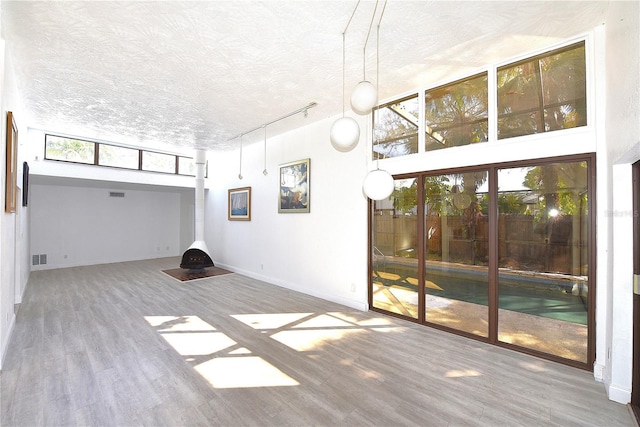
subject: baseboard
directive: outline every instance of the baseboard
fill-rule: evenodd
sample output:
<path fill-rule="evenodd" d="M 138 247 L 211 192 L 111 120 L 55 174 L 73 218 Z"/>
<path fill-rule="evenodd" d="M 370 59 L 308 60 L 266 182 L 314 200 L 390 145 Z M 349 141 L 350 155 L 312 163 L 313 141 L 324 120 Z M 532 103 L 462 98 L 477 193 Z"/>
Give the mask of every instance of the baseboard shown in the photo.
<path fill-rule="evenodd" d="M 234 266 L 216 262 L 215 265 L 242 275 L 271 284 L 291 290 L 346 306 L 361 311 L 369 311 L 368 303 L 343 297 L 310 290 L 296 285 L 296 284 L 276 279 L 250 271 L 234 267 Z"/>
<path fill-rule="evenodd" d="M 15 313 L 12 313 L 5 340 L 2 342 L 2 346 L 0 358 L 0 372 L 4 363 L 4 362 L 14 330 L 16 317 Z"/>
<path fill-rule="evenodd" d="M 607 388 L 607 392 L 609 399 L 615 402 L 623 404 L 628 404 L 631 400 L 631 390 L 617 386 L 613 384 L 609 384 Z"/>

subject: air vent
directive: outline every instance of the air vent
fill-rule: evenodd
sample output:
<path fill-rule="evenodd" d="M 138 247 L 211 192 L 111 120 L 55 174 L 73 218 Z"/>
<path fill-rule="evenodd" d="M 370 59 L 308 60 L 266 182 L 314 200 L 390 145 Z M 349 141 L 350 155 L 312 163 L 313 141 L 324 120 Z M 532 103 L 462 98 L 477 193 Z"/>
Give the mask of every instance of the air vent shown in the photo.
<path fill-rule="evenodd" d="M 125 193 L 123 192 L 109 192 L 109 197 L 125 198 Z"/>

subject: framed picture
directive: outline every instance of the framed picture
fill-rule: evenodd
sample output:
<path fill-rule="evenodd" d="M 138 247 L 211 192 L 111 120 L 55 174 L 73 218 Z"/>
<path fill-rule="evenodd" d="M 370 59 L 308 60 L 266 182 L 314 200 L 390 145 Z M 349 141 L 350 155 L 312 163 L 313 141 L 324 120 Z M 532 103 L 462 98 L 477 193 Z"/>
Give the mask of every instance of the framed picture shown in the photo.
<path fill-rule="evenodd" d="M 310 213 L 310 158 L 298 161 L 280 165 L 279 184 L 279 198 L 278 213 Z"/>
<path fill-rule="evenodd" d="M 251 221 L 251 187 L 241 187 L 243 188 L 228 189 L 228 220 L 236 220 Z"/>
<path fill-rule="evenodd" d="M 18 138 L 18 132 L 14 117 L 12 112 L 7 112 L 6 145 L 6 170 L 5 205 L 5 212 L 8 213 L 16 212 L 17 196 L 17 160 Z"/>

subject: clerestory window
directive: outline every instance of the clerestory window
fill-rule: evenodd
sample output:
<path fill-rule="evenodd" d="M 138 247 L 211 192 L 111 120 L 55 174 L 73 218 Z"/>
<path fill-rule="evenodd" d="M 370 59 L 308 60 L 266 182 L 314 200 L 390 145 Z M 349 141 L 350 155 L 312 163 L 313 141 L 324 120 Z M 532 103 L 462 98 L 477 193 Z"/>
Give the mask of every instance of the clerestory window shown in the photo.
<path fill-rule="evenodd" d="M 126 147 L 104 143 L 71 138 L 47 134 L 45 138 L 45 159 L 66 162 L 137 170 L 153 172 L 159 172 L 182 175 L 195 176 L 195 167 L 193 163 L 193 158 L 171 154 L 162 153 L 136 148 Z"/>
<path fill-rule="evenodd" d="M 502 67 L 497 70 L 497 91 L 498 139 L 578 127 L 587 125 L 587 115 L 585 49 L 584 41 L 562 49 Z"/>
<path fill-rule="evenodd" d="M 489 71 L 423 91 L 425 100 L 421 101 L 418 94 L 392 101 L 373 110 L 373 159 L 401 156 L 485 142 L 495 139 L 502 139 L 573 128 L 587 125 L 587 105 L 585 41 L 493 69 L 496 77 L 495 85 L 489 85 Z M 489 87 L 495 90 L 494 101 L 490 104 Z M 489 134 L 491 122 L 496 130 L 496 135 Z M 420 107 L 420 102 L 424 102 L 424 112 Z M 424 144 L 421 138 L 424 131 Z"/>

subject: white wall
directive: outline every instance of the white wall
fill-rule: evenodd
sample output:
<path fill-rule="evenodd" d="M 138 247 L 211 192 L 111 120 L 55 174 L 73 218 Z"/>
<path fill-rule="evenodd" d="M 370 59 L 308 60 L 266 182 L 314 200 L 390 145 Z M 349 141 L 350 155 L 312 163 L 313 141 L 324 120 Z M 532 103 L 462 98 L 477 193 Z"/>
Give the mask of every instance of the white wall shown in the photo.
<path fill-rule="evenodd" d="M 177 192 L 145 191 L 122 189 L 114 190 L 125 193 L 125 197 L 108 197 L 111 189 L 79 186 L 43 185 L 33 184 L 31 188 L 31 255 L 47 254 L 47 265 L 33 265 L 32 270 L 47 269 L 154 258 L 179 255 L 181 223 L 181 195 Z"/>
<path fill-rule="evenodd" d="M 601 243 L 608 253 L 599 260 L 599 267 L 603 272 L 599 286 L 607 285 L 598 309 L 606 311 L 606 328 L 598 327 L 600 341 L 605 343 L 598 356 L 597 367 L 601 372 L 610 398 L 621 403 L 630 402 L 632 379 L 633 345 L 632 339 L 633 327 L 632 281 L 633 269 L 633 248 L 632 233 L 633 225 L 631 165 L 640 159 L 640 49 L 640 4 L 636 2 L 611 2 L 605 27 L 606 79 L 602 85 L 606 92 L 606 116 L 604 134 L 606 143 L 602 153 L 607 159 L 606 170 L 599 170 L 599 179 L 608 183 L 609 193 L 598 200 L 599 227 L 611 229 L 611 233 Z"/>
<path fill-rule="evenodd" d="M 239 169 L 239 151 L 209 154 L 210 176 L 205 185 L 210 188 L 205 198 L 205 234 L 208 247 L 215 264 L 262 280 L 363 310 L 367 308 L 367 201 L 360 188 L 367 171 L 366 129 L 369 123 L 365 117 L 358 117 L 362 131 L 360 143 L 353 151 L 346 153 L 337 152 L 328 140 L 332 119 L 325 119 L 305 127 L 268 140 L 267 161 L 268 176 L 264 176 L 264 144 L 256 143 L 243 148 L 242 180 L 238 179 Z M 279 164 L 310 158 L 310 213 L 278 213 Z M 228 188 L 252 187 L 252 221 L 227 221 Z"/>
<path fill-rule="evenodd" d="M 0 39 L 0 89 L 2 109 L 0 115 L 0 136 L 1 146 L 5 147 L 6 135 L 6 119 L 8 111 L 13 111 L 18 129 L 18 183 L 17 208 L 15 213 L 4 213 L 5 189 L 5 179 L 4 168 L 6 157 L 4 148 L 0 152 L 0 162 L 3 166 L 0 181 L 0 245 L 0 369 L 10 339 L 15 319 L 14 305 L 21 302 L 23 293 L 28 279 L 28 265 L 25 261 L 29 252 L 28 243 L 28 209 L 22 207 L 22 163 L 27 157 L 26 144 L 22 137 L 27 133 L 22 120 L 23 116 L 19 94 L 14 74 L 11 58 L 5 51 L 5 41 Z"/>
<path fill-rule="evenodd" d="M 193 223 L 194 177 L 43 160 L 45 132 L 29 128 L 23 139 L 27 142 L 31 177 L 30 194 L 31 251 L 26 262 L 32 264 L 32 255 L 47 255 L 47 265 L 32 265 L 31 269 L 36 270 L 164 257 L 181 255 L 193 240 Z M 126 193 L 124 198 L 108 198 L 110 191 Z M 189 156 L 193 153 L 177 153 Z"/>

